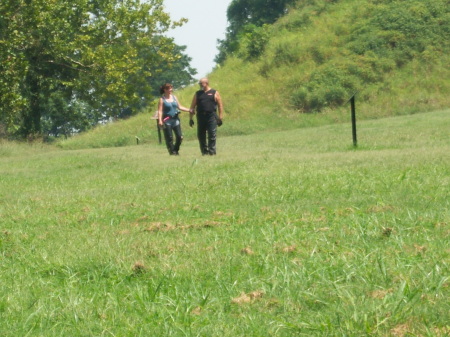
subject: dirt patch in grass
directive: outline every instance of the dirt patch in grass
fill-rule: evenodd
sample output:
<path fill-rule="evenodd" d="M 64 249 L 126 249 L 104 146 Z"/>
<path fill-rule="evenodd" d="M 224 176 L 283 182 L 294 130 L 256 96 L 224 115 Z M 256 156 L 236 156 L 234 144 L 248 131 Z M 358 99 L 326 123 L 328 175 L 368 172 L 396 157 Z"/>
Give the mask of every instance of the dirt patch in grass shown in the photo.
<path fill-rule="evenodd" d="M 240 305 L 242 304 L 251 303 L 258 299 L 262 298 L 265 292 L 257 290 L 259 291 L 255 291 L 248 293 L 243 292 L 238 296 L 232 299 L 232 303 Z"/>
<path fill-rule="evenodd" d="M 210 220 L 206 220 L 205 222 L 197 224 L 184 225 L 178 224 L 175 225 L 169 222 L 154 222 L 144 229 L 144 232 L 160 232 L 158 231 L 164 232 L 176 230 L 187 230 L 200 229 L 218 227 L 224 226 L 228 226 L 229 224 L 223 222 Z"/>

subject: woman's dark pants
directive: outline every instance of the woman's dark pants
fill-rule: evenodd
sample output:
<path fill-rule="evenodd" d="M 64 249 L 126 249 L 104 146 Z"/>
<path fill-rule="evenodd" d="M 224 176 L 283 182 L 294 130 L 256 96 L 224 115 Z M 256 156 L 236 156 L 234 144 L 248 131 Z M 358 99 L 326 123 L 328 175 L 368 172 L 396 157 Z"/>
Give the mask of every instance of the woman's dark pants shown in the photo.
<path fill-rule="evenodd" d="M 167 148 L 170 155 L 178 155 L 178 152 L 180 148 L 183 138 L 180 123 L 178 119 L 172 119 L 167 122 L 164 123 L 164 134 Z M 175 144 L 173 144 L 173 133 L 175 133 Z"/>

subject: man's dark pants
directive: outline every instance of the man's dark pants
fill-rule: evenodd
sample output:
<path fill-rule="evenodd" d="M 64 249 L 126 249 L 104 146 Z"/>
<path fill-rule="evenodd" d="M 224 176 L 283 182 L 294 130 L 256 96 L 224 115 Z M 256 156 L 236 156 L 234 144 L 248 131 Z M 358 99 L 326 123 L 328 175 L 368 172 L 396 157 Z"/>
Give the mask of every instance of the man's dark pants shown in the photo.
<path fill-rule="evenodd" d="M 216 155 L 216 144 L 217 124 L 216 113 L 197 113 L 197 135 L 199 142 L 200 148 L 202 155 Z"/>

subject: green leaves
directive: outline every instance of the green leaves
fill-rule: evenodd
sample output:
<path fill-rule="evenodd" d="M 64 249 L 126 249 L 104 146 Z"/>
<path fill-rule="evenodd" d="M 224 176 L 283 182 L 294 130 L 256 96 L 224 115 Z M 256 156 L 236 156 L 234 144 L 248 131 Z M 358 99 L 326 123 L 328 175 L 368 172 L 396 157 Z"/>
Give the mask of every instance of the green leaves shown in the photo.
<path fill-rule="evenodd" d="M 60 92 L 59 97 L 65 97 L 66 111 L 70 107 L 76 106 L 75 102 L 84 102 L 91 107 L 96 117 L 92 122 L 96 123 L 97 119 L 119 115 L 122 108 L 131 108 L 136 110 L 143 105 L 143 100 L 148 102 L 152 97 L 148 79 L 151 75 L 150 69 L 162 68 L 177 62 L 173 39 L 164 38 L 163 34 L 173 25 L 181 25 L 183 21 L 172 23 L 168 14 L 164 12 L 163 0 L 142 1 L 138 0 L 91 0 L 76 0 L 69 2 L 62 0 L 34 0 L 29 2 L 9 0 L 0 7 L 0 71 L 0 123 L 10 134 L 19 129 L 22 136 L 42 132 L 41 119 L 50 117 L 47 110 L 49 102 L 55 91 Z"/>
<path fill-rule="evenodd" d="M 303 68 L 300 76 L 292 80 L 293 107 L 303 112 L 319 112 L 329 108 L 334 109 L 348 100 L 352 92 L 368 90 L 367 95 L 373 95 L 377 86 L 385 90 L 387 86 L 382 84 L 387 79 L 396 77 L 395 73 L 403 69 L 416 60 L 421 60 L 421 64 L 432 67 L 448 47 L 449 25 L 443 24 L 448 18 L 449 8 L 445 1 L 423 0 L 400 1 L 396 0 L 380 1 L 372 0 L 362 4 L 356 0 L 334 5 L 325 0 L 312 0 L 298 3 L 293 14 L 272 28 L 273 35 L 267 46 L 261 73 L 268 77 L 273 69 L 285 67 Z"/>
<path fill-rule="evenodd" d="M 288 7 L 296 2 L 292 0 L 233 0 L 229 6 L 227 12 L 227 16 L 229 23 L 225 40 L 219 40 L 219 53 L 216 57 L 216 62 L 220 63 L 224 62 L 227 56 L 239 51 L 241 57 L 244 52 L 244 59 L 256 58 L 261 54 L 268 39 L 268 29 L 263 25 L 271 24 L 286 13 Z"/>

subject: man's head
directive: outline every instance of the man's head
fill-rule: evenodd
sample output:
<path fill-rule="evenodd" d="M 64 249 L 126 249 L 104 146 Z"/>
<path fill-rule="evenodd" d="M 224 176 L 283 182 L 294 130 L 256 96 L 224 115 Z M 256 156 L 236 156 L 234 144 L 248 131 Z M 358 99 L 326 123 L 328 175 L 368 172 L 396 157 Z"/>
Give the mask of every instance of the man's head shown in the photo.
<path fill-rule="evenodd" d="M 208 78 L 204 77 L 199 80 L 199 84 L 203 90 L 207 89 L 209 86 L 209 82 Z"/>

